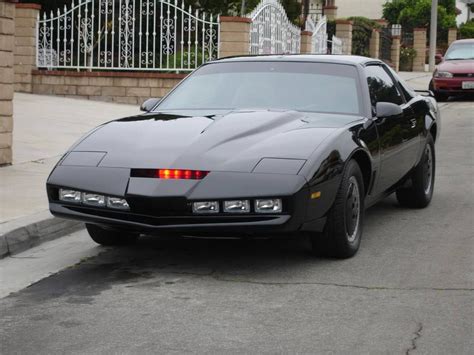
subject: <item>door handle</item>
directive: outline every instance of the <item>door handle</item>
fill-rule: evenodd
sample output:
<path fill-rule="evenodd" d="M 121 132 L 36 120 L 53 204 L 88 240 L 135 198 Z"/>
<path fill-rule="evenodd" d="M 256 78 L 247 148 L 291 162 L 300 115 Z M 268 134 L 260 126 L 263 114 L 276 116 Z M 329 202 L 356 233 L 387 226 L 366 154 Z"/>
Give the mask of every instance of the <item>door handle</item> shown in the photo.
<path fill-rule="evenodd" d="M 414 119 L 410 119 L 411 124 L 411 128 L 415 128 L 417 124 L 417 120 L 413 118 Z"/>

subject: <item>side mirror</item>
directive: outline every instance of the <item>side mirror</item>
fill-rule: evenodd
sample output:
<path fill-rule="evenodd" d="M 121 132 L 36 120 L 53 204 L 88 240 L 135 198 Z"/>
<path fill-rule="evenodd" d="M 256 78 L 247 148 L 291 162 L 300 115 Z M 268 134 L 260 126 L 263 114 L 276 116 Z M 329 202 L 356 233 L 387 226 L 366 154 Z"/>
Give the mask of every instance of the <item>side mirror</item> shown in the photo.
<path fill-rule="evenodd" d="M 376 105 L 376 117 L 379 118 L 387 118 L 392 117 L 399 116 L 403 114 L 403 111 L 401 107 L 395 104 L 387 102 L 378 102 Z"/>
<path fill-rule="evenodd" d="M 435 58 L 435 64 L 437 65 L 443 61 L 443 56 L 441 55 L 436 55 Z"/>
<path fill-rule="evenodd" d="M 150 98 L 143 102 L 144 103 L 140 106 L 140 110 L 146 112 L 150 112 L 161 100 L 161 98 Z"/>

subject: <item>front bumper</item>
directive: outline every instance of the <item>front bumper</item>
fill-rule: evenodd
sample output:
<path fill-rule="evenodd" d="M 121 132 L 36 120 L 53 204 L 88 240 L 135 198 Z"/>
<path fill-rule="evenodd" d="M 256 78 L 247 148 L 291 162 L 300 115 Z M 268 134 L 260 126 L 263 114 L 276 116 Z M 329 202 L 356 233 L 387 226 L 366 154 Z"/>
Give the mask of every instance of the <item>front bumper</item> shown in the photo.
<path fill-rule="evenodd" d="M 469 94 L 474 93 L 474 89 L 462 89 L 462 82 L 474 82 L 474 78 L 470 77 L 456 77 L 454 78 L 433 78 L 433 86 L 434 90 L 441 93 L 452 94 Z"/>
<path fill-rule="evenodd" d="M 97 224 L 107 228 L 111 228 L 146 234 L 174 234 L 200 236 L 240 237 L 248 235 L 263 235 L 270 236 L 274 234 L 286 234 L 299 231 L 305 220 L 308 191 L 304 189 L 292 196 L 283 197 L 284 213 L 272 214 L 259 214 L 255 213 L 241 214 L 235 214 L 221 213 L 209 215 L 197 215 L 192 213 L 190 209 L 190 202 L 180 197 L 171 198 L 137 197 L 130 198 L 131 212 L 64 203 L 53 198 L 50 202 L 49 206 L 52 214 L 59 217 L 78 220 L 88 223 Z"/>
<path fill-rule="evenodd" d="M 213 172 L 202 180 L 166 180 L 142 178 L 130 178 L 130 169 L 124 169 L 89 167 L 85 168 L 57 166 L 51 175 L 47 184 L 50 210 L 53 215 L 64 218 L 73 219 L 102 226 L 146 234 L 180 234 L 201 236 L 214 235 L 225 237 L 263 234 L 267 236 L 292 233 L 301 230 L 322 230 L 324 224 L 318 220 L 328 208 L 321 208 L 321 216 L 312 214 L 309 225 L 307 216 L 308 206 L 314 204 L 322 205 L 329 204 L 324 200 L 310 200 L 310 192 L 304 178 L 297 175 Z M 283 198 L 283 212 L 276 214 L 267 214 L 257 213 L 252 209 L 251 213 L 239 214 L 221 213 L 209 215 L 197 215 L 192 212 L 192 201 L 198 201 L 244 199 L 269 198 Z M 60 187 L 101 194 L 126 198 L 130 206 L 130 212 L 100 207 L 93 207 L 59 201 L 57 192 Z"/>

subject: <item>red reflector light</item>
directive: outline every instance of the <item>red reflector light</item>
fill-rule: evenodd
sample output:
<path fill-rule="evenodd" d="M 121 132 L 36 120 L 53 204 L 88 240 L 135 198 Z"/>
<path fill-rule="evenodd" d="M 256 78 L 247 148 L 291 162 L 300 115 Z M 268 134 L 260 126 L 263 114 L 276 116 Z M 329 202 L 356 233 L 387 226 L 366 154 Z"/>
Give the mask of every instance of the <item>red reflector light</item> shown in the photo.
<path fill-rule="evenodd" d="M 209 171 L 192 170 L 172 169 L 132 169 L 131 173 L 131 177 L 153 178 L 166 179 L 176 179 L 197 180 L 201 180 L 209 174 Z"/>
<path fill-rule="evenodd" d="M 204 178 L 209 173 L 208 171 L 192 170 L 169 169 L 156 169 L 155 177 L 162 179 L 187 179 L 200 180 Z"/>

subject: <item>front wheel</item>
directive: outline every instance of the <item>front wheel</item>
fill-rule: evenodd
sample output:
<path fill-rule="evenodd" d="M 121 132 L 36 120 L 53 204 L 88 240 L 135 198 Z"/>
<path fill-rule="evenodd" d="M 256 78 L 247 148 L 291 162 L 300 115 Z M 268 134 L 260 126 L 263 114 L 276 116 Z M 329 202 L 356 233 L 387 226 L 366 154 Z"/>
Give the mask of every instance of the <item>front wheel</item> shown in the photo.
<path fill-rule="evenodd" d="M 110 229 L 105 229 L 99 226 L 91 224 L 86 224 L 86 228 L 92 240 L 98 244 L 106 246 L 114 246 L 132 244 L 136 242 L 138 238 L 138 234 L 132 234 L 116 230 Z"/>
<path fill-rule="evenodd" d="M 346 166 L 341 183 L 334 204 L 329 213 L 324 232 L 320 233 L 316 233 L 311 236 L 312 248 L 314 254 L 340 258 L 349 258 L 356 254 L 360 245 L 362 235 L 364 216 L 364 199 L 365 195 L 364 190 L 363 177 L 360 169 L 356 161 L 350 160 Z"/>
<path fill-rule="evenodd" d="M 405 207 L 418 208 L 425 208 L 430 204 L 434 190 L 435 174 L 435 148 L 432 136 L 428 135 L 426 146 L 425 146 L 422 158 L 409 177 L 411 181 L 411 187 L 403 187 L 397 190 L 396 193 L 397 199 L 400 204 Z"/>

